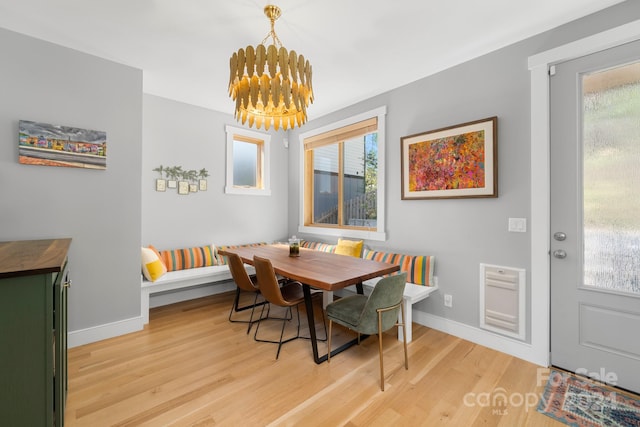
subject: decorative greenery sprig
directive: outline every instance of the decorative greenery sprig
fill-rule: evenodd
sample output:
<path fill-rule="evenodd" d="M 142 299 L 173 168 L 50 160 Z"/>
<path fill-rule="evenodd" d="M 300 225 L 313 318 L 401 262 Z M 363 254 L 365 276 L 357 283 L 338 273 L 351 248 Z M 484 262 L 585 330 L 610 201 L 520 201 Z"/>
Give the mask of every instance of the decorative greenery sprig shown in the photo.
<path fill-rule="evenodd" d="M 195 170 L 183 170 L 181 166 L 164 167 L 161 165 L 158 167 L 153 169 L 154 172 L 158 172 L 160 174 L 160 178 L 163 178 L 163 174 L 166 175 L 167 179 L 174 180 L 182 179 L 182 180 L 195 182 L 198 178 L 202 179 L 206 179 L 209 175 L 208 171 L 204 168 L 200 169 L 200 171 Z"/>

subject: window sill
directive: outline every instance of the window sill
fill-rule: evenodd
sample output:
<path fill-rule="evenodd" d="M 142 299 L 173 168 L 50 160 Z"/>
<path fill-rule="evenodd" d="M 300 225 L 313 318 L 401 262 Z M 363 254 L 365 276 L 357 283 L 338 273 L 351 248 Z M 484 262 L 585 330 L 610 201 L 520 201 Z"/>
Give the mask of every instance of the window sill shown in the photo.
<path fill-rule="evenodd" d="M 329 228 L 321 227 L 299 226 L 298 231 L 299 233 L 312 234 L 322 236 L 342 237 L 364 239 L 362 240 L 385 241 L 386 239 L 386 233 L 379 231 L 358 230 L 342 228 Z"/>
<path fill-rule="evenodd" d="M 264 196 L 270 196 L 271 194 L 270 189 L 243 188 L 241 187 L 233 187 L 225 186 L 225 194 L 247 195 Z"/>

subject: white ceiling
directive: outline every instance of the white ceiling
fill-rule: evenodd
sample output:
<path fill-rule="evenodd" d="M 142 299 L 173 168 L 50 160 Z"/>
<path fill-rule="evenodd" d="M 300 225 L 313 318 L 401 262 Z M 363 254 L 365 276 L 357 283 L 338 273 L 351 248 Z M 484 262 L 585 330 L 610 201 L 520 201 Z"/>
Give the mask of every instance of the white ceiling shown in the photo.
<path fill-rule="evenodd" d="M 275 30 L 285 47 L 304 55 L 312 64 L 315 101 L 308 109 L 310 120 L 405 84 L 620 2 L 624 0 L 338 0 L 146 0 L 0 0 L 0 26 L 8 29 L 142 69 L 144 92 L 231 114 L 234 104 L 228 96 L 229 58 L 238 48 L 260 44 L 269 31 L 269 22 L 263 13 L 264 5 L 272 3 L 282 8 L 282 17 L 276 22 Z"/>

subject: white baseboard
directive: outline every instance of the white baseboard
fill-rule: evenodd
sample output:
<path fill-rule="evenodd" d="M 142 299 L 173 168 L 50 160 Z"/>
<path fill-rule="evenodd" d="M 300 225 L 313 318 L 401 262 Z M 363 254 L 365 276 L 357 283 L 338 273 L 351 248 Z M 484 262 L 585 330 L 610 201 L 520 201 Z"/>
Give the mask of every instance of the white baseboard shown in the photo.
<path fill-rule="evenodd" d="M 236 287 L 235 283 L 231 281 L 218 283 L 183 289 L 176 291 L 170 291 L 162 293 L 153 294 L 150 296 L 149 307 L 152 308 L 171 304 L 183 301 L 199 298 L 230 291 L 235 291 Z"/>
<path fill-rule="evenodd" d="M 67 337 L 68 348 L 71 348 L 99 341 L 142 330 L 144 327 L 144 322 L 142 316 L 132 318 L 74 331 L 69 331 Z M 230 282 L 193 288 L 174 292 L 169 292 L 152 295 L 150 299 L 150 307 L 157 307 L 183 301 L 202 297 L 235 290 L 236 286 L 234 282 Z"/>
<path fill-rule="evenodd" d="M 504 336 L 482 329 L 421 311 L 414 308 L 412 311 L 412 321 L 423 326 L 429 327 L 466 340 L 510 355 L 530 362 L 540 366 L 547 366 L 547 359 L 543 357 L 539 357 L 540 352 L 535 350 L 532 345 L 515 339 Z M 350 295 L 355 293 L 355 287 L 351 287 L 335 291 L 336 295 L 345 296 Z"/>
<path fill-rule="evenodd" d="M 479 328 L 423 312 L 418 310 L 413 310 L 413 322 L 472 342 L 513 356 L 522 359 L 540 366 L 547 366 L 547 360 L 542 360 L 543 358 L 536 357 L 536 352 L 531 344 L 526 343 L 509 338 Z"/>
<path fill-rule="evenodd" d="M 434 329 L 438 330 L 519 358 L 541 366 L 546 366 L 547 361 L 536 357 L 536 353 L 532 345 L 493 333 L 482 329 L 430 314 L 417 310 L 413 310 L 413 322 Z M 93 327 L 68 332 L 68 347 L 70 348 L 142 330 L 143 326 L 142 316 Z M 152 297 L 153 306 L 157 306 L 227 291 L 218 286 L 212 287 L 204 287 L 193 289 L 188 292 L 178 292 L 167 294 L 160 294 Z M 230 290 L 234 290 L 234 286 Z"/>
<path fill-rule="evenodd" d="M 136 317 L 119 321 L 79 330 L 73 331 L 69 331 L 67 335 L 67 342 L 68 348 L 71 348 L 122 335 L 142 330 L 143 328 L 143 321 L 142 316 Z"/>

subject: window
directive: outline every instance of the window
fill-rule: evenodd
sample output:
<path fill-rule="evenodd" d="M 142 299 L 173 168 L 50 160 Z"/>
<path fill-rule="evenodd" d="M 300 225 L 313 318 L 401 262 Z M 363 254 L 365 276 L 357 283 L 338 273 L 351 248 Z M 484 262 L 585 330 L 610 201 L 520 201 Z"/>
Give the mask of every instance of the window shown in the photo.
<path fill-rule="evenodd" d="M 374 240 L 384 240 L 384 120 L 386 109 L 380 108 L 301 135 L 302 148 L 301 153 L 301 202 L 300 232 L 337 236 L 363 238 Z"/>
<path fill-rule="evenodd" d="M 226 126 L 227 144 L 227 153 L 226 164 L 227 168 L 225 193 L 232 194 L 270 195 L 269 152 L 270 135 L 230 126 Z"/>

